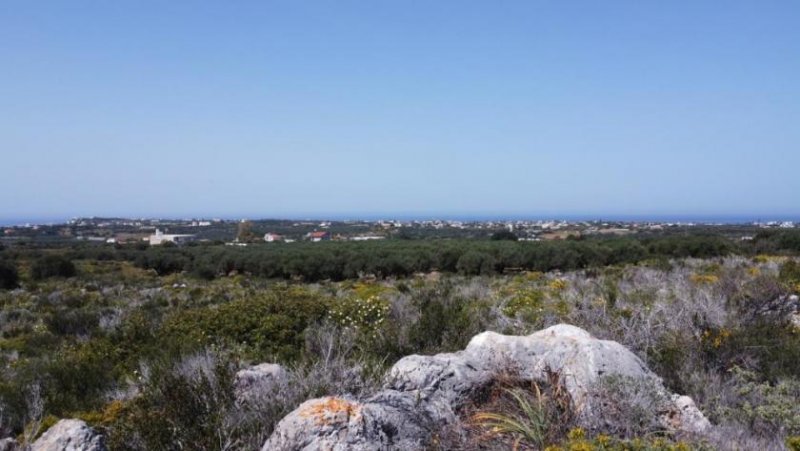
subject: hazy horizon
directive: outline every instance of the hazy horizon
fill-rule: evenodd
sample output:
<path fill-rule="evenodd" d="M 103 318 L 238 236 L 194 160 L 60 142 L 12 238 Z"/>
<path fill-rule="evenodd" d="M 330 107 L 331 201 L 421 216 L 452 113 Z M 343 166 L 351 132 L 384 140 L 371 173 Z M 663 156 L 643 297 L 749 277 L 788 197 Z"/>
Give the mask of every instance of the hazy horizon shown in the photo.
<path fill-rule="evenodd" d="M 800 7 L 800 2 L 556 2 L 239 2 L 235 5 L 187 2 L 14 2 L 0 7 L 0 167 L 0 218 L 67 218 L 73 216 L 168 216 L 279 217 L 370 215 L 465 216 L 704 217 L 799 218 L 800 168 L 800 59 Z"/>
<path fill-rule="evenodd" d="M 577 221 L 660 222 L 739 224 L 758 222 L 776 222 L 785 221 L 800 222 L 800 215 L 707 215 L 703 216 L 683 215 L 618 215 L 608 214 L 604 215 L 540 214 L 515 215 L 511 214 L 462 215 L 458 214 L 435 214 L 387 213 L 383 214 L 314 214 L 287 216 L 251 215 L 195 215 L 181 216 L 169 215 L 159 216 L 137 215 L 85 215 L 62 217 L 0 218 L 0 226 L 20 226 L 28 224 L 59 224 L 75 218 L 112 218 L 178 220 L 197 219 L 219 219 L 229 221 L 246 219 L 250 220 L 341 221 L 352 220 L 356 221 L 397 220 L 407 221 L 418 220 L 495 221 L 545 221 L 554 220 Z"/>

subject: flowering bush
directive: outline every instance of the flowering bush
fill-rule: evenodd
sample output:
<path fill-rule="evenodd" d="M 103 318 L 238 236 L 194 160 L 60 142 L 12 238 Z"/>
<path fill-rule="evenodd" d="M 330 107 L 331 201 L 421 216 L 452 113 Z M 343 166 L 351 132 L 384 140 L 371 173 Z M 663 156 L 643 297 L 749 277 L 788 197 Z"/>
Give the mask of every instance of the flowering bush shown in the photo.
<path fill-rule="evenodd" d="M 527 316 L 533 315 L 535 316 L 543 310 L 544 293 L 538 290 L 520 290 L 510 299 L 502 309 L 504 314 L 510 317 L 514 317 L 520 314 Z"/>
<path fill-rule="evenodd" d="M 371 296 L 366 298 L 356 297 L 352 297 L 343 299 L 333 305 L 329 313 L 330 319 L 347 329 L 353 329 L 361 333 L 365 333 L 374 337 L 386 319 L 390 307 L 389 302 L 377 296 Z"/>

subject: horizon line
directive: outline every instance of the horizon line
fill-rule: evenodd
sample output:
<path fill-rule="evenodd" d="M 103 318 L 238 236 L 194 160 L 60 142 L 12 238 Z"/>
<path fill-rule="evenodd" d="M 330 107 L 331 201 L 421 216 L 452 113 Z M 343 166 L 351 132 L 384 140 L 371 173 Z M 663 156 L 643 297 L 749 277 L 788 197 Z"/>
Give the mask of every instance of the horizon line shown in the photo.
<path fill-rule="evenodd" d="M 188 220 L 217 219 L 228 221 L 237 220 L 246 220 L 261 221 L 265 220 L 363 221 L 393 220 L 416 221 L 445 220 L 452 221 L 581 221 L 652 222 L 686 222 L 712 224 L 737 224 L 761 222 L 800 221 L 800 214 L 751 214 L 747 213 L 703 214 L 640 213 L 626 214 L 583 214 L 575 213 L 555 214 L 551 213 L 543 214 L 495 213 L 480 214 L 458 213 L 445 213 L 437 215 L 429 213 L 328 213 L 313 214 L 261 215 L 235 215 L 231 214 L 219 215 L 98 215 L 45 216 L 15 217 L 0 218 L 0 226 L 9 227 L 27 225 L 49 225 L 66 224 L 70 219 L 85 218 L 158 220 Z"/>

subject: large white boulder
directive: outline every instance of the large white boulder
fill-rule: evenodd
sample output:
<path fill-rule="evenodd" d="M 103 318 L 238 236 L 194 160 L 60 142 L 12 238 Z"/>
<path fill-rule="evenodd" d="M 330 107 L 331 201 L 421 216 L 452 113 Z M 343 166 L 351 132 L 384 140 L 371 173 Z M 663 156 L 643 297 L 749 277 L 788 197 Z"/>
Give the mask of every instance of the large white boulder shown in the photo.
<path fill-rule="evenodd" d="M 658 377 L 648 369 L 638 357 L 617 342 L 596 339 L 582 329 L 568 325 L 557 325 L 526 336 L 507 336 L 487 331 L 474 337 L 464 351 L 428 356 L 412 355 L 399 360 L 389 372 L 384 390 L 362 402 L 346 398 L 328 397 L 307 401 L 281 421 L 261 450 L 369 450 L 380 449 L 425 450 L 431 439 L 438 431 L 458 423 L 458 410 L 470 400 L 470 396 L 500 376 L 512 376 L 519 379 L 546 382 L 550 371 L 558 372 L 579 416 L 585 419 L 592 419 L 602 415 L 603 404 L 594 402 L 594 392 L 603 378 L 614 376 L 634 380 L 663 395 L 669 406 L 666 412 L 654 412 L 662 426 L 679 432 L 702 433 L 711 426 L 689 397 L 674 396 L 666 391 Z"/>

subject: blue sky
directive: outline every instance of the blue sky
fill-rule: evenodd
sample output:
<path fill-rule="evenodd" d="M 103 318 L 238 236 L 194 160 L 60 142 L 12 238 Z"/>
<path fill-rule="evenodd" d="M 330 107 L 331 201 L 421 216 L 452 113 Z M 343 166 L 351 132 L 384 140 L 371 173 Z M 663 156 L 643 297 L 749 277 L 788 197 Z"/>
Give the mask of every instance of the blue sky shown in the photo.
<path fill-rule="evenodd" d="M 7 1 L 0 8 L 0 218 L 54 218 L 78 215 L 280 217 L 385 215 L 577 216 L 717 215 L 800 216 L 800 2 L 750 1 L 297 1 L 209 2 L 187 1 Z"/>

